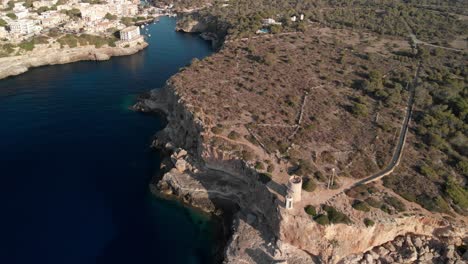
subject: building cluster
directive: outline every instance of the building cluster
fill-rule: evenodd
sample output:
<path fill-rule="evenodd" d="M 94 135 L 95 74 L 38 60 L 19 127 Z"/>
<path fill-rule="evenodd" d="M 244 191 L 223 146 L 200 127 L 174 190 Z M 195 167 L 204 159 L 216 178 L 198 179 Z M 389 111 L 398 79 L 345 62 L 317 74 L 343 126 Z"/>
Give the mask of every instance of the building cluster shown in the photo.
<path fill-rule="evenodd" d="M 7 0 L 0 0 L 0 41 L 4 41 L 14 43 L 18 43 L 35 35 L 46 34 L 52 29 L 60 31 L 64 33 L 79 33 L 98 34 L 117 30 L 125 28 L 122 18 L 144 17 L 153 16 L 164 13 L 165 10 L 152 7 L 142 8 L 140 5 L 140 0 L 64 0 L 40 0 L 30 3 Z"/>

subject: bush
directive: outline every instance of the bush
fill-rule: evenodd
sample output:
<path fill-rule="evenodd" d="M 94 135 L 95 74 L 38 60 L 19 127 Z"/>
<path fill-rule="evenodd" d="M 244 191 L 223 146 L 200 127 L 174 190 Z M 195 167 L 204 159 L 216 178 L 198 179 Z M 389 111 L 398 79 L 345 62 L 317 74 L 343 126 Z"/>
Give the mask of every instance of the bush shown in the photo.
<path fill-rule="evenodd" d="M 35 46 L 34 41 L 27 41 L 20 43 L 19 46 L 22 50 L 23 49 L 27 51 L 31 51 L 33 50 Z"/>
<path fill-rule="evenodd" d="M 366 227 L 370 227 L 374 225 L 375 223 L 374 221 L 368 218 L 365 218 L 364 221 L 364 225 L 365 223 Z"/>
<path fill-rule="evenodd" d="M 316 216 L 316 212 L 315 207 L 311 205 L 307 205 L 304 209 L 307 214 L 312 216 Z"/>
<path fill-rule="evenodd" d="M 267 168 L 267 172 L 270 173 L 272 173 L 273 172 L 275 168 L 273 164 L 269 164 Z"/>
<path fill-rule="evenodd" d="M 228 135 L 228 138 L 234 140 L 238 140 L 240 138 L 240 134 L 239 133 L 235 131 L 231 131 Z"/>
<path fill-rule="evenodd" d="M 353 208 L 357 210 L 365 212 L 369 212 L 370 210 L 369 206 L 364 202 L 359 200 L 355 200 L 352 205 Z"/>
<path fill-rule="evenodd" d="M 265 184 L 266 184 L 271 181 L 272 177 L 271 174 L 267 173 L 260 173 L 259 176 L 259 181 Z"/>
<path fill-rule="evenodd" d="M 367 116 L 368 114 L 368 109 L 366 105 L 361 103 L 355 102 L 354 102 L 352 107 L 351 110 L 352 114 L 354 114 L 356 116 Z"/>
<path fill-rule="evenodd" d="M 14 20 L 18 19 L 17 18 L 16 14 L 12 13 L 7 13 L 6 16 Z"/>
<path fill-rule="evenodd" d="M 255 165 L 255 169 L 260 170 L 264 170 L 265 168 L 264 164 L 262 162 L 258 161 L 257 161 Z"/>
<path fill-rule="evenodd" d="M 254 153 L 251 153 L 253 152 L 247 150 L 243 150 L 241 154 L 242 154 L 242 158 L 246 161 L 249 161 L 254 159 L 255 157 Z"/>
<path fill-rule="evenodd" d="M 328 218 L 331 224 L 332 223 L 343 223 L 347 224 L 351 223 L 351 220 L 346 215 L 341 212 L 340 212 L 333 207 L 332 206 L 324 205 L 323 208 L 327 213 Z"/>
<path fill-rule="evenodd" d="M 129 26 L 133 24 L 134 22 L 132 18 L 128 17 L 124 17 L 121 19 L 121 23 L 125 25 L 125 26 Z"/>
<path fill-rule="evenodd" d="M 449 178 L 445 188 L 445 193 L 452 199 L 453 203 L 454 203 L 463 209 L 468 209 L 468 191 L 460 186 L 453 178 Z"/>
<path fill-rule="evenodd" d="M 371 197 L 368 198 L 364 201 L 369 205 L 375 208 L 380 208 L 382 206 L 382 202 L 375 199 Z"/>
<path fill-rule="evenodd" d="M 311 192 L 315 190 L 317 186 L 314 180 L 310 178 L 306 178 L 303 180 L 302 189 L 308 192 Z"/>
<path fill-rule="evenodd" d="M 401 202 L 398 198 L 391 196 L 386 196 L 385 198 L 384 196 L 384 201 L 388 204 L 392 206 L 397 212 L 402 212 L 406 210 L 406 207 L 403 202 Z"/>
<path fill-rule="evenodd" d="M 105 18 L 109 20 L 116 20 L 117 18 L 117 16 L 115 15 L 109 14 L 111 13 L 106 13 Z"/>
<path fill-rule="evenodd" d="M 314 219 L 318 224 L 322 225 L 326 225 L 330 224 L 330 222 L 327 215 L 321 214 L 317 216 Z"/>
<path fill-rule="evenodd" d="M 326 182 L 327 180 L 327 179 L 324 174 L 320 171 L 316 171 L 314 174 L 314 176 L 318 181 L 322 182 Z"/>
<path fill-rule="evenodd" d="M 57 40 L 60 44 L 62 48 L 66 45 L 70 47 L 71 48 L 77 47 L 78 43 L 78 41 L 73 35 L 69 34 L 66 35 L 62 37 Z"/>
<path fill-rule="evenodd" d="M 0 18 L 0 27 L 6 27 L 7 26 L 7 22 L 4 20 Z"/>
<path fill-rule="evenodd" d="M 218 125 L 219 126 L 216 126 L 211 128 L 211 132 L 215 134 L 221 134 L 223 132 L 223 128 L 222 127 Z"/>

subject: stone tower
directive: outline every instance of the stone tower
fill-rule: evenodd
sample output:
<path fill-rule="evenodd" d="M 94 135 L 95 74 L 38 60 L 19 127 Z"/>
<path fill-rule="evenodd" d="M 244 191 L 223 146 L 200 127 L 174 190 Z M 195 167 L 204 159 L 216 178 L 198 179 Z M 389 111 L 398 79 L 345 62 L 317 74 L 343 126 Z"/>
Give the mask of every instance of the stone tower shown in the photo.
<path fill-rule="evenodd" d="M 294 175 L 295 176 L 290 177 L 290 178 L 288 182 L 288 194 L 291 195 L 294 202 L 298 202 L 301 201 L 302 181 L 302 177 Z"/>

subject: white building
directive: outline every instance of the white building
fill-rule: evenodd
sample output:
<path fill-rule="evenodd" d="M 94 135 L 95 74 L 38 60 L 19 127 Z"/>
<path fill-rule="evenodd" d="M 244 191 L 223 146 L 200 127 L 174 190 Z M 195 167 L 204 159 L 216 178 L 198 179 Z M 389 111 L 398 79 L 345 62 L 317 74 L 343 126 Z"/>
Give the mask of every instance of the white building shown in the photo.
<path fill-rule="evenodd" d="M 58 1 L 54 0 L 43 0 L 39 1 L 35 1 L 33 2 L 33 6 L 36 10 L 37 9 L 41 7 L 51 7 Z"/>
<path fill-rule="evenodd" d="M 81 12 L 81 16 L 84 20 L 88 22 L 92 22 L 103 19 L 108 12 L 109 11 L 105 6 L 101 5 L 93 5 L 92 9 L 86 6 L 87 7 L 81 7 L 80 10 Z"/>
<path fill-rule="evenodd" d="M 29 12 L 23 5 L 23 3 L 15 3 L 15 5 L 13 9 L 14 14 L 16 15 L 18 19 L 22 19 L 27 17 L 28 15 L 29 17 Z"/>
<path fill-rule="evenodd" d="M 302 14 L 301 13 L 300 18 L 301 21 L 304 20 L 304 14 Z"/>
<path fill-rule="evenodd" d="M 39 18 L 42 26 L 45 28 L 55 27 L 56 26 L 66 21 L 68 17 L 68 16 L 59 12 L 55 11 L 47 11 L 43 13 L 42 13 Z"/>
<path fill-rule="evenodd" d="M 281 25 L 281 22 L 277 22 L 273 19 L 272 18 L 268 18 L 266 19 L 262 19 L 262 21 L 261 21 L 264 26 L 273 25 Z"/>
<path fill-rule="evenodd" d="M 9 5 L 8 4 L 9 0 L 0 0 L 0 7 L 5 8 Z"/>
<path fill-rule="evenodd" d="M 292 16 L 291 19 L 292 22 L 296 22 L 297 21 L 297 17 L 296 16 Z"/>
<path fill-rule="evenodd" d="M 38 28 L 37 28 L 32 20 L 23 19 L 21 20 L 13 21 L 9 23 L 11 33 L 13 34 L 20 35 L 25 35 L 32 34 L 38 31 Z"/>
<path fill-rule="evenodd" d="M 0 39 L 3 39 L 8 38 L 8 33 L 5 28 L 6 27 L 0 27 Z"/>
<path fill-rule="evenodd" d="M 135 26 L 130 26 L 120 31 L 120 39 L 123 41 L 130 41 L 136 39 L 140 37 L 140 31 L 139 27 Z"/>

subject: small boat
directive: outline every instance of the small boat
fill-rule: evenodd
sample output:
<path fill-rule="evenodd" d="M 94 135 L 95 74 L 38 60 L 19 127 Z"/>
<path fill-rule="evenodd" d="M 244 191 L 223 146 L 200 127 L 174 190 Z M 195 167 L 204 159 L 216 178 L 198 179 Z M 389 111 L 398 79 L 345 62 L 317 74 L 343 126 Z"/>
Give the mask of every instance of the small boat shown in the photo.
<path fill-rule="evenodd" d="M 141 25 L 141 28 L 145 28 L 145 26 L 143 25 Z"/>
<path fill-rule="evenodd" d="M 151 34 L 148 34 L 148 37 L 151 37 Z"/>

